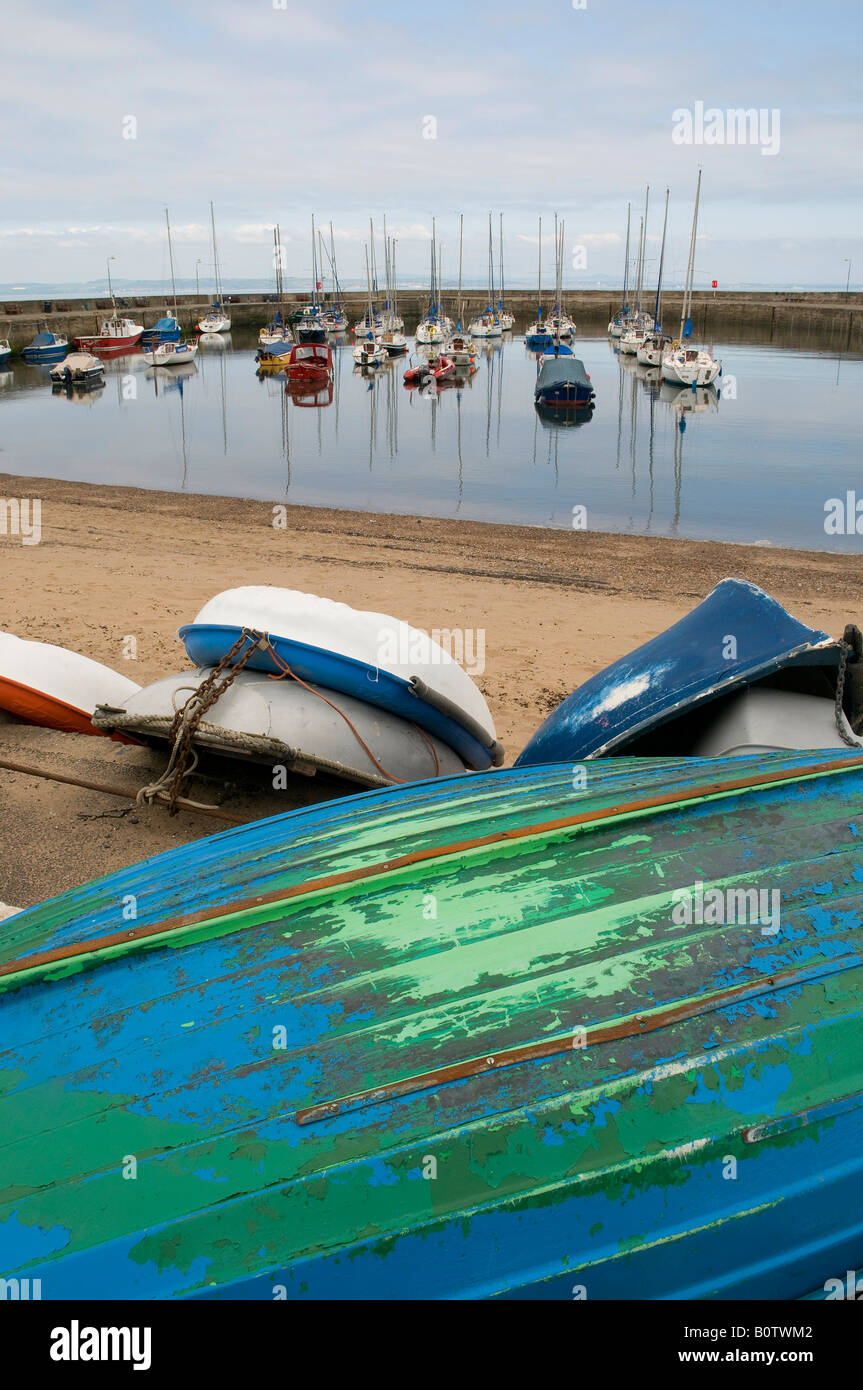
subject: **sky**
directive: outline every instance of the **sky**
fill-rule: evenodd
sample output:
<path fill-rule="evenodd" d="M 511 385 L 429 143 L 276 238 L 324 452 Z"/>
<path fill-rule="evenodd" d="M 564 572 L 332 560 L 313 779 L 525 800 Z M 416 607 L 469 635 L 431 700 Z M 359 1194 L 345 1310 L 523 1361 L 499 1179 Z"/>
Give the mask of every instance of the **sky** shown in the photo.
<path fill-rule="evenodd" d="M 3 62 L 0 174 L 0 285 L 104 280 L 107 256 L 117 280 L 160 280 L 169 274 L 163 210 L 169 207 L 178 277 L 212 276 L 208 202 L 214 201 L 223 279 L 268 279 L 272 274 L 272 225 L 280 223 L 287 276 L 311 278 L 310 216 L 334 227 L 339 276 L 348 282 L 363 274 L 369 215 L 374 216 L 380 257 L 383 214 L 397 242 L 400 278 L 416 281 L 426 276 L 432 217 L 436 218 L 447 284 L 457 276 L 459 214 L 464 214 L 464 275 L 474 282 L 487 274 L 488 211 L 504 214 L 507 283 L 532 286 L 537 276 L 537 217 L 543 216 L 544 281 L 551 283 L 553 213 L 565 220 L 565 285 L 588 288 L 622 278 L 627 202 L 632 204 L 634 243 L 649 183 L 646 278 L 656 277 L 666 185 L 670 188 L 666 284 L 683 282 L 698 165 L 704 170 L 694 284 L 839 286 L 863 284 L 863 200 L 861 196 L 861 46 L 863 6 L 856 0 L 736 0 L 696 7 L 691 0 L 542 0 L 542 4 L 441 0 L 432 8 L 384 1 L 185 0 L 181 2 L 6 0 L 0 22 Z M 734 133 L 724 114 L 735 107 L 765 112 L 756 143 L 685 143 L 682 111 L 695 113 L 697 102 L 716 112 L 711 133 Z"/>

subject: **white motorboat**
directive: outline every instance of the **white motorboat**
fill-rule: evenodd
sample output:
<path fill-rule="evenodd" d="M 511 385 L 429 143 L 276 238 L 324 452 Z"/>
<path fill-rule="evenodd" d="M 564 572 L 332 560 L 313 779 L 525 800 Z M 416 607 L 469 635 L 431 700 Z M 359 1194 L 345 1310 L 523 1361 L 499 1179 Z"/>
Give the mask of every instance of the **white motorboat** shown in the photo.
<path fill-rule="evenodd" d="M 629 326 L 623 332 L 618 341 L 618 349 L 621 354 L 636 356 L 645 338 L 645 330 L 640 327 Z"/>
<path fill-rule="evenodd" d="M 8 339 L 2 338 L 4 339 L 0 339 L 0 365 L 5 365 L 11 356 L 12 352 Z"/>
<path fill-rule="evenodd" d="M 435 317 L 427 316 L 418 324 L 415 335 L 417 344 L 425 345 L 432 344 L 442 344 L 445 340 L 445 330 L 443 324 Z"/>
<path fill-rule="evenodd" d="M 104 383 L 105 368 L 98 356 L 87 352 L 72 352 L 63 361 L 54 365 L 49 372 L 53 384 L 59 385 L 85 387 Z"/>
<path fill-rule="evenodd" d="M 388 330 L 376 335 L 376 340 L 379 346 L 383 348 L 389 357 L 394 357 L 405 354 L 408 350 L 408 342 L 406 336 L 401 332 L 394 330 Z"/>
<path fill-rule="evenodd" d="M 555 338 L 568 341 L 575 337 L 576 323 L 564 313 L 555 311 L 546 321 L 546 326 Z"/>
<path fill-rule="evenodd" d="M 290 329 L 287 325 L 274 322 L 259 331 L 258 338 L 259 346 L 268 347 L 278 343 L 292 344 L 293 339 Z"/>

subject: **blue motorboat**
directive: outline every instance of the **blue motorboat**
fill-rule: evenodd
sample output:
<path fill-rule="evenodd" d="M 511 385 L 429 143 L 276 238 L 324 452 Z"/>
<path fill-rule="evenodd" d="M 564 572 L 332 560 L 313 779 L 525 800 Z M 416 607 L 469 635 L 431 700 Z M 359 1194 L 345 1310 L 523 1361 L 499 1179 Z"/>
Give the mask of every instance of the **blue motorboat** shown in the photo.
<path fill-rule="evenodd" d="M 26 362 L 35 363 L 54 363 L 62 361 L 66 356 L 69 345 L 68 340 L 60 335 L 45 330 L 36 334 L 32 341 L 22 351 L 22 357 Z"/>
<path fill-rule="evenodd" d="M 177 318 L 173 315 L 168 315 L 159 319 L 153 326 L 144 329 L 141 338 L 141 345 L 145 347 L 164 342 L 180 342 L 181 330 Z"/>
<path fill-rule="evenodd" d="M 863 668 L 860 633 L 849 625 L 841 642 L 800 622 L 758 586 L 736 579 L 725 579 L 686 617 L 581 685 L 552 712 L 516 760 L 516 767 L 617 756 L 717 756 L 755 750 L 859 746 L 856 730 L 863 721 Z"/>
<path fill-rule="evenodd" d="M 534 397 L 536 405 L 570 409 L 574 408 L 589 409 L 595 404 L 595 392 L 583 362 L 572 354 L 570 349 L 559 347 L 554 353 L 544 356 L 536 379 Z"/>

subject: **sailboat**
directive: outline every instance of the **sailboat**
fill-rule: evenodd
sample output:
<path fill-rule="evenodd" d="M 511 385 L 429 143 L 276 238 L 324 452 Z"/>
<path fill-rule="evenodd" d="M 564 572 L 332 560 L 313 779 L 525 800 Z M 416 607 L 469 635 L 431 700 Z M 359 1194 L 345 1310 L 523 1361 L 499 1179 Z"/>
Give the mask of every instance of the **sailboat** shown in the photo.
<path fill-rule="evenodd" d="M 317 260 L 318 256 L 315 227 L 315 218 L 312 214 L 312 297 L 310 305 L 304 306 L 300 315 L 295 321 L 295 333 L 298 342 L 321 344 L 326 343 L 326 328 L 318 302 L 318 293 L 321 283 L 318 278 L 318 269 Z"/>
<path fill-rule="evenodd" d="M 384 313 L 382 317 L 382 329 L 377 331 L 375 335 L 377 341 L 385 350 L 389 357 L 396 357 L 408 352 L 407 338 L 397 325 L 403 323 L 396 311 L 395 268 L 395 239 L 386 239 L 386 223 L 384 219 L 385 237 L 385 268 L 387 295 Z"/>
<path fill-rule="evenodd" d="M 346 331 L 348 327 L 348 319 L 341 303 L 341 290 L 337 275 L 336 256 L 332 220 L 329 224 L 330 242 L 330 249 L 328 256 L 333 282 L 333 296 L 331 302 L 324 311 L 323 315 L 324 325 L 327 333 L 340 333 Z"/>
<path fill-rule="evenodd" d="M 493 255 L 492 228 L 492 215 L 490 211 L 489 216 L 488 249 L 488 302 L 486 311 L 471 322 L 469 332 L 472 337 L 491 338 L 500 337 L 503 331 L 500 318 L 494 306 Z"/>
<path fill-rule="evenodd" d="M 627 219 L 625 249 L 625 260 L 623 290 L 621 312 L 608 324 L 608 335 L 614 339 L 620 339 L 624 330 L 624 325 L 629 313 L 628 292 L 629 259 L 630 251 L 631 204 L 627 204 Z"/>
<path fill-rule="evenodd" d="M 723 364 L 709 349 L 686 346 L 684 341 L 692 335 L 691 308 L 698 217 L 702 172 L 699 167 L 686 280 L 679 336 L 661 358 L 661 380 L 695 388 L 713 385 L 721 373 Z"/>
<path fill-rule="evenodd" d="M 213 303 L 209 312 L 201 318 L 197 326 L 198 331 L 203 334 L 216 334 L 230 331 L 231 325 L 230 317 L 224 312 L 219 267 L 213 203 L 210 201 L 211 215 L 212 240 L 214 264 L 215 296 Z"/>
<path fill-rule="evenodd" d="M 564 239 L 564 225 L 562 221 L 558 230 L 557 214 L 555 214 L 555 240 L 556 254 L 555 277 L 555 300 L 553 312 L 547 321 L 547 327 L 556 341 L 569 341 L 575 334 L 576 326 L 573 320 L 565 313 L 562 302 Z"/>
<path fill-rule="evenodd" d="M 500 297 L 498 303 L 498 314 L 503 332 L 510 332 L 514 326 L 514 315 L 505 309 L 504 276 L 504 252 L 503 229 L 503 215 L 501 211 L 499 227 L 499 263 L 500 285 Z"/>
<path fill-rule="evenodd" d="M 624 324 L 619 341 L 619 351 L 624 354 L 635 356 L 646 334 L 653 329 L 653 319 L 642 310 L 642 293 L 644 277 L 648 211 L 649 209 L 649 184 L 645 196 L 645 210 L 640 222 L 635 312 Z"/>
<path fill-rule="evenodd" d="M 284 316 L 284 297 L 283 264 L 280 235 L 280 228 L 278 224 L 273 228 L 273 249 L 278 309 L 274 318 L 263 328 L 259 331 L 258 342 L 261 347 L 269 348 L 276 344 L 289 344 L 293 341 L 291 333 Z"/>
<path fill-rule="evenodd" d="M 171 235 L 168 209 L 166 206 L 165 211 L 172 293 L 173 314 L 166 309 L 165 315 L 158 319 L 156 323 L 149 328 L 145 327 L 141 336 L 141 346 L 145 349 L 161 342 L 180 342 L 181 332 L 177 311 L 176 290 Z"/>
<path fill-rule="evenodd" d="M 404 335 L 404 319 L 398 314 L 397 299 L 397 288 L 394 265 L 395 245 L 395 239 L 387 236 L 386 214 L 383 220 L 385 255 L 386 297 L 383 313 L 381 319 L 384 333 Z M 405 338 L 405 350 L 408 344 Z"/>
<path fill-rule="evenodd" d="M 660 368 L 663 355 L 671 345 L 671 337 L 662 335 L 660 314 L 661 304 L 661 293 L 666 237 L 669 196 L 669 188 L 666 192 L 665 209 L 654 312 L 654 324 L 653 331 L 645 336 L 637 350 L 637 362 L 645 367 Z"/>
<path fill-rule="evenodd" d="M 528 326 L 525 336 L 527 347 L 532 350 L 540 350 L 552 344 L 553 336 L 548 327 L 547 322 L 543 320 L 542 299 L 542 220 L 540 215 L 538 223 L 538 287 L 537 318 L 534 323 Z"/>
<path fill-rule="evenodd" d="M 368 245 L 364 247 L 367 277 L 368 299 L 366 318 L 370 326 L 366 335 L 356 343 L 352 350 L 354 360 L 363 370 L 383 365 L 388 359 L 389 355 L 386 348 L 379 340 L 374 331 L 374 319 L 372 299 L 372 280 L 370 266 Z"/>
<path fill-rule="evenodd" d="M 462 330 L 462 278 L 463 256 L 463 214 L 460 214 L 459 235 L 459 268 L 457 314 L 455 331 L 447 343 L 445 350 L 446 356 L 453 362 L 456 375 L 463 380 L 465 375 L 472 375 L 477 369 L 475 348 L 471 337 Z"/>
<path fill-rule="evenodd" d="M 417 345 L 430 344 L 443 344 L 446 331 L 439 314 L 437 280 L 436 235 L 435 219 L 433 218 L 431 249 L 430 290 L 430 299 L 428 312 L 417 326 L 415 337 Z"/>
<path fill-rule="evenodd" d="M 165 212 L 167 231 L 172 292 L 173 314 L 160 319 L 152 329 L 144 331 L 142 335 L 143 356 L 149 366 L 178 366 L 185 362 L 193 361 L 198 349 L 197 342 L 187 341 L 180 341 L 180 330 L 177 312 L 176 289 L 170 226 L 167 206 Z"/>

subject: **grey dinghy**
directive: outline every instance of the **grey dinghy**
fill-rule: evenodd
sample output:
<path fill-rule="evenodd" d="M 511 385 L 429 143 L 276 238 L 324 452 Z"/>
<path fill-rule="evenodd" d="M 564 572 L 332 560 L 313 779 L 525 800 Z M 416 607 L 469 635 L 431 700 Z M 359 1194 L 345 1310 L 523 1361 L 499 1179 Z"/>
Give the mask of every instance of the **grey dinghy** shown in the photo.
<path fill-rule="evenodd" d="M 400 782 L 463 774 L 467 768 L 455 752 L 445 743 L 410 722 L 379 707 L 320 686 L 274 679 L 264 672 L 244 668 L 207 711 L 192 739 L 197 748 L 230 758 L 286 767 L 288 771 L 309 774 L 319 771 L 369 787 L 388 786 Z M 152 744 L 168 742 L 174 714 L 214 669 L 207 667 L 166 677 L 130 696 L 122 709 L 98 705 L 92 723 L 103 732 L 122 732 Z"/>

